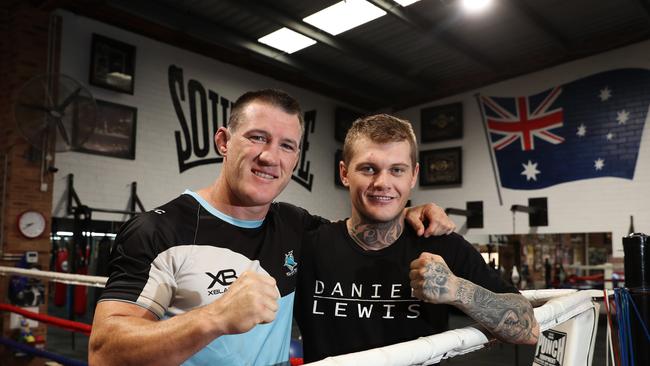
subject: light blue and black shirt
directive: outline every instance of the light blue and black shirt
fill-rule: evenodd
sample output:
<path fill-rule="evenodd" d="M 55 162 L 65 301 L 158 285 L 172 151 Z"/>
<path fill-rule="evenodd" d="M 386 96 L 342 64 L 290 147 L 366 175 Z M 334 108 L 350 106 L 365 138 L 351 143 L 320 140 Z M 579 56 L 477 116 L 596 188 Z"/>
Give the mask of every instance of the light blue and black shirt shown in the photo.
<path fill-rule="evenodd" d="M 309 214 L 306 210 L 284 203 L 273 203 L 265 219 L 258 221 L 245 221 L 236 219 L 218 211 L 196 193 L 187 190 L 183 195 L 158 208 L 135 217 L 122 227 L 116 239 L 109 267 L 110 276 L 100 300 L 113 300 L 129 302 L 146 308 L 159 318 L 180 314 L 210 303 L 222 296 L 243 271 L 251 269 L 254 259 L 259 261 L 258 272 L 265 273 L 275 278 L 281 297 L 279 301 L 280 308 L 273 323 L 256 326 L 247 333 L 219 337 L 183 364 L 188 365 L 272 365 L 288 363 L 296 276 L 300 263 L 300 248 L 305 232 L 323 223 L 323 219 Z"/>

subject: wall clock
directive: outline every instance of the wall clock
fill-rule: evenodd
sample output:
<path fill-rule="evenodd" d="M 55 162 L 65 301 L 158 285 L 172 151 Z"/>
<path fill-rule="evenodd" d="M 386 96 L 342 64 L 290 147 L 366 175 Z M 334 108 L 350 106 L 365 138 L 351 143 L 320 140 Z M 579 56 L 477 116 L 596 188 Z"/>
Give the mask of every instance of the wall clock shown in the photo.
<path fill-rule="evenodd" d="M 18 228 L 20 233 L 24 236 L 28 238 L 35 238 L 40 236 L 45 230 L 46 226 L 46 222 L 45 218 L 43 214 L 37 211 L 33 210 L 29 210 L 20 214 L 18 218 Z"/>

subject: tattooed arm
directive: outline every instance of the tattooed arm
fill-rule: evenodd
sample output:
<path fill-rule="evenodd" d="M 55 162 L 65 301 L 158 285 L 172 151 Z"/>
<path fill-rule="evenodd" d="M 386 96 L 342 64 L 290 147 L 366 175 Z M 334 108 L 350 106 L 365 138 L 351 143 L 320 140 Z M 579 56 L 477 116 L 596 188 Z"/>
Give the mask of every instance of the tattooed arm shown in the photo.
<path fill-rule="evenodd" d="M 533 309 L 529 301 L 519 294 L 508 293 L 504 294 L 495 293 L 464 279 L 454 275 L 440 256 L 425 252 L 417 259 L 411 263 L 410 277 L 414 295 L 425 302 L 452 305 L 457 307 L 477 321 L 499 339 L 506 342 L 524 344 L 536 344 L 539 333 L 539 326 L 534 316 Z"/>

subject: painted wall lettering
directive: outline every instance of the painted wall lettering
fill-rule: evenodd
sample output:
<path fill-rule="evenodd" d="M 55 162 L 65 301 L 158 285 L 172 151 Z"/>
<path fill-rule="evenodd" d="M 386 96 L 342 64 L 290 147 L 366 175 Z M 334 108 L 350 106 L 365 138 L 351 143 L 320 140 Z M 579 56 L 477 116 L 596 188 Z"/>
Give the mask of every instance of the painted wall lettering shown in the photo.
<path fill-rule="evenodd" d="M 315 177 L 310 172 L 310 162 L 307 158 L 307 152 L 309 149 L 309 136 L 314 133 L 316 118 L 316 110 L 312 110 L 304 113 L 304 117 L 305 131 L 302 138 L 300 160 L 298 165 L 292 176 L 292 179 L 305 188 L 310 191 L 312 190 L 313 178 Z"/>
<path fill-rule="evenodd" d="M 221 97 L 215 91 L 207 89 L 197 80 L 190 79 L 187 84 L 187 97 L 183 73 L 183 69 L 171 64 L 168 69 L 168 83 L 173 106 L 177 116 L 181 129 L 174 132 L 180 173 L 188 169 L 201 165 L 222 162 L 223 158 L 218 155 L 213 138 L 220 124 L 226 127 L 231 103 L 227 98 Z M 186 99 L 189 107 L 189 125 L 182 106 Z"/>
<path fill-rule="evenodd" d="M 199 81 L 191 79 L 185 84 L 183 69 L 175 65 L 169 65 L 168 70 L 168 84 L 173 107 L 181 129 L 174 131 L 179 169 L 180 174 L 189 169 L 202 165 L 222 162 L 223 158 L 218 154 L 214 141 L 214 135 L 220 126 L 226 127 L 232 103 L 230 100 L 207 88 Z M 311 191 L 314 177 L 310 170 L 310 162 L 307 158 L 307 153 L 309 149 L 309 136 L 314 133 L 316 120 L 316 110 L 304 112 L 305 130 L 302 139 L 300 160 L 291 178 L 306 189 Z M 189 113 L 189 121 L 183 108 L 185 102 Z"/>

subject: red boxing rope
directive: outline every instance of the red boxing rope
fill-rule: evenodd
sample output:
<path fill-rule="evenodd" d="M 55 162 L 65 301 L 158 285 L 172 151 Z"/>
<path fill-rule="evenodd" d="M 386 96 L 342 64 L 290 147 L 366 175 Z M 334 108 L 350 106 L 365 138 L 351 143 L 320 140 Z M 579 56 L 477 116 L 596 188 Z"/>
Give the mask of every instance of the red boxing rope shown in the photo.
<path fill-rule="evenodd" d="M 0 303 L 0 310 L 16 313 L 35 320 L 54 325 L 67 330 L 79 332 L 86 335 L 90 335 L 91 329 L 91 325 L 59 318 L 43 314 L 35 313 L 13 305 L 5 304 Z"/>

